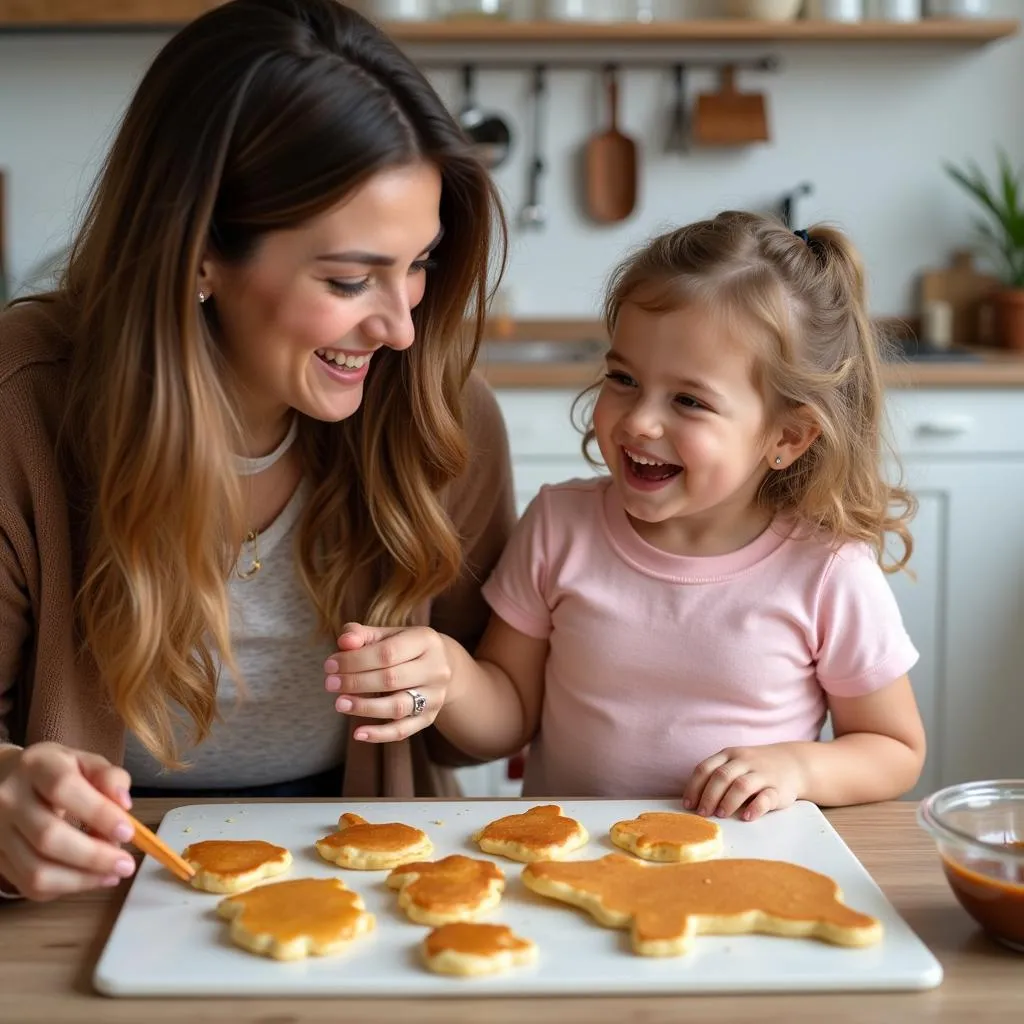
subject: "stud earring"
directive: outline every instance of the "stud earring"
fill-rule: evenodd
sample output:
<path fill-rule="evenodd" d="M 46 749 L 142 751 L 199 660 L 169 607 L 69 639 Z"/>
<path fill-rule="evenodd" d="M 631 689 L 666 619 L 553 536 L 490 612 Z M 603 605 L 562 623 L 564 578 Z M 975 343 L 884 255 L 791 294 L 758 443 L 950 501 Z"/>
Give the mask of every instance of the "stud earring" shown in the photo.
<path fill-rule="evenodd" d="M 776 456 L 776 457 L 774 461 L 777 466 L 781 466 L 783 461 L 781 456 Z"/>
<path fill-rule="evenodd" d="M 204 304 L 207 300 L 208 297 L 204 290 L 200 290 L 198 293 L 198 300 L 200 304 Z"/>

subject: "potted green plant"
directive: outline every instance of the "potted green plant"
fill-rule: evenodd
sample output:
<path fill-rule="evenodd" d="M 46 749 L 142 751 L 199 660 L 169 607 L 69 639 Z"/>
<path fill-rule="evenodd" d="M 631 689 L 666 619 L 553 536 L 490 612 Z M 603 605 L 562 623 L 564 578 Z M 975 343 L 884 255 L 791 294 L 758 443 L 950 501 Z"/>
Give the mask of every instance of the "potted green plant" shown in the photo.
<path fill-rule="evenodd" d="M 997 153 L 998 173 L 995 180 L 990 181 L 976 164 L 971 161 L 962 168 L 949 164 L 945 165 L 946 172 L 982 206 L 985 216 L 977 219 L 976 224 L 983 241 L 993 257 L 998 273 L 1006 287 L 996 291 L 992 297 L 995 334 L 1000 343 L 1013 349 L 1024 349 L 1024 173 L 1015 170 L 1007 154 L 1001 150 Z"/>

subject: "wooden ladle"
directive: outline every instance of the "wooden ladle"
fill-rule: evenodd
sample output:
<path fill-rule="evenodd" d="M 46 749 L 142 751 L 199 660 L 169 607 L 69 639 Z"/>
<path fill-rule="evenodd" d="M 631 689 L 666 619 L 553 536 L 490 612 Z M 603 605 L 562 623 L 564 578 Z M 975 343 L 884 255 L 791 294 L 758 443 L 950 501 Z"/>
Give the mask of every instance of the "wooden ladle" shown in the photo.
<path fill-rule="evenodd" d="M 618 82 L 616 68 L 608 67 L 605 73 L 609 122 L 607 129 L 592 136 L 588 141 L 585 152 L 585 204 L 588 215 L 597 223 L 611 223 L 625 220 L 634 210 L 637 194 L 638 160 L 637 147 L 634 141 L 618 129 Z"/>

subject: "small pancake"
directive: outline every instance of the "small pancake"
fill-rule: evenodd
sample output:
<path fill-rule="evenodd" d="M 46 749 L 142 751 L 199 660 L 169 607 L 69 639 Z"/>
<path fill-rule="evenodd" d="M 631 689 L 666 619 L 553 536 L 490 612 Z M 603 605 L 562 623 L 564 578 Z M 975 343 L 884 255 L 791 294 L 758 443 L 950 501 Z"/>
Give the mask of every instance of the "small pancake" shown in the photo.
<path fill-rule="evenodd" d="M 375 917 L 366 911 L 361 897 L 335 878 L 322 879 L 306 878 L 268 884 L 224 899 L 217 905 L 218 914 L 231 922 L 231 940 L 250 952 L 280 960 L 296 960 L 311 956 L 328 956 L 340 953 L 356 939 L 374 929 Z"/>
<path fill-rule="evenodd" d="M 447 924 L 432 931 L 422 943 L 423 960 L 428 968 L 437 973 L 461 976 L 476 976 L 507 971 L 516 966 L 532 963 L 537 957 L 537 947 L 532 941 L 517 936 L 505 925 L 462 922 Z"/>
<path fill-rule="evenodd" d="M 587 831 L 579 821 L 562 815 L 561 807 L 557 805 L 544 805 L 531 808 L 524 813 L 511 815 L 495 820 L 474 834 L 473 838 L 484 852 L 499 855 L 515 861 L 528 862 L 543 860 L 557 860 L 586 845 L 589 839 Z"/>
<path fill-rule="evenodd" d="M 399 905 L 413 922 L 436 927 L 448 923 L 471 920 L 498 905 L 505 886 L 505 876 L 499 867 L 490 861 L 471 858 L 460 855 L 452 855 L 435 862 L 413 862 L 394 869 L 387 878 L 387 885 L 399 890 Z"/>
<path fill-rule="evenodd" d="M 341 815 L 336 832 L 317 841 L 316 848 L 321 857 L 342 867 L 359 870 L 385 870 L 428 857 L 433 851 L 433 844 L 422 830 L 400 823 L 387 823 L 373 824 L 354 814 L 346 813 Z"/>
<path fill-rule="evenodd" d="M 208 840 L 189 845 L 181 855 L 197 872 L 190 881 L 195 888 L 217 894 L 242 892 L 288 870 L 292 863 L 292 855 L 288 849 L 259 840 Z"/>
<path fill-rule="evenodd" d="M 610 828 L 610 838 L 615 845 L 649 861 L 675 863 L 707 860 L 719 855 L 723 847 L 721 827 L 717 822 L 697 815 L 680 812 L 644 812 L 634 819 L 617 822 Z"/>

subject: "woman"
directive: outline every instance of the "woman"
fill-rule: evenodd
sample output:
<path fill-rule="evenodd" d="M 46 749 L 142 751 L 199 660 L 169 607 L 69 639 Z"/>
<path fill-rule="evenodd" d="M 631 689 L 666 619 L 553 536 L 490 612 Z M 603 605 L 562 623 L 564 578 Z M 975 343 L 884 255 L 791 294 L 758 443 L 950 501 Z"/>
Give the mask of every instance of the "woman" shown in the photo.
<path fill-rule="evenodd" d="M 454 754 L 430 730 L 394 748 L 358 742 L 324 690 L 323 666 L 345 621 L 433 626 L 474 647 L 487 617 L 478 587 L 497 559 L 514 519 L 507 442 L 494 398 L 470 372 L 481 332 L 493 224 L 502 225 L 493 188 L 437 96 L 416 68 L 375 27 L 332 0 L 236 0 L 191 23 L 160 52 L 128 107 L 57 293 L 15 305 L 0 320 L 0 490 L 0 872 L 12 890 L 39 900 L 115 882 L 133 867 L 116 842 L 126 839 L 130 792 L 410 795 L 431 790 L 425 737 L 438 757 Z M 429 723 L 443 701 L 412 692 L 397 713 Z"/>

